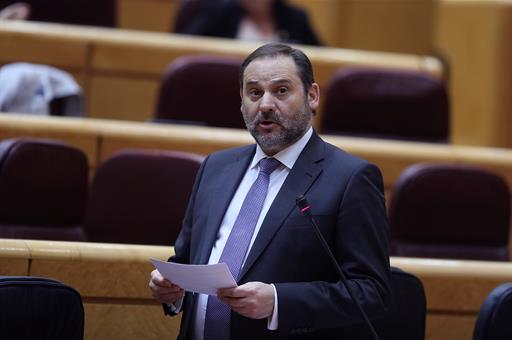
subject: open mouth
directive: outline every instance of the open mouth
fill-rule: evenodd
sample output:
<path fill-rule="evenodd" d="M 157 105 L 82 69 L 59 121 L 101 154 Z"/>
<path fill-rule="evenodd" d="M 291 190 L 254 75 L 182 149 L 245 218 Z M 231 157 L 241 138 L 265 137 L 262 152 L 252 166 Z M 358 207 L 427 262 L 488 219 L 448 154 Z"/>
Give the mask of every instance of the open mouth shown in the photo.
<path fill-rule="evenodd" d="M 259 126 L 263 131 L 270 132 L 274 131 L 274 130 L 279 124 L 274 121 L 270 120 L 263 120 L 258 124 Z"/>
<path fill-rule="evenodd" d="M 274 121 L 270 120 L 264 120 L 260 122 L 260 125 L 264 127 L 269 127 L 276 124 Z"/>

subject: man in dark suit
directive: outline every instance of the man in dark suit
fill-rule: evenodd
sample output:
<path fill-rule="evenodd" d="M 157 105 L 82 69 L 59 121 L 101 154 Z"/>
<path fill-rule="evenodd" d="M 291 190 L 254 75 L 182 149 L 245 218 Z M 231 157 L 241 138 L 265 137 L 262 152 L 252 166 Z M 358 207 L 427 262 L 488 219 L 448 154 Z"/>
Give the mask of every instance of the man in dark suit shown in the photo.
<path fill-rule="evenodd" d="M 179 339 L 313 339 L 345 339 L 345 332 L 350 326 L 362 323 L 362 318 L 316 236 L 312 226 L 295 205 L 296 197 L 305 194 L 311 204 L 312 213 L 359 303 L 371 319 L 381 316 L 386 310 L 390 297 L 389 282 L 388 231 L 381 174 L 376 166 L 350 155 L 323 141 L 312 129 L 312 113 L 319 105 L 319 87 L 314 81 L 310 61 L 301 51 L 282 44 L 267 44 L 254 51 L 242 64 L 240 82 L 242 102 L 241 110 L 248 129 L 258 144 L 217 152 L 207 157 L 198 173 L 181 232 L 175 244 L 176 255 L 170 261 L 187 264 L 200 264 L 226 262 L 238 283 L 238 287 L 219 290 L 217 297 L 188 293 L 164 278 L 156 270 L 151 273 L 150 286 L 154 297 L 163 304 L 167 314 L 183 313 Z"/>

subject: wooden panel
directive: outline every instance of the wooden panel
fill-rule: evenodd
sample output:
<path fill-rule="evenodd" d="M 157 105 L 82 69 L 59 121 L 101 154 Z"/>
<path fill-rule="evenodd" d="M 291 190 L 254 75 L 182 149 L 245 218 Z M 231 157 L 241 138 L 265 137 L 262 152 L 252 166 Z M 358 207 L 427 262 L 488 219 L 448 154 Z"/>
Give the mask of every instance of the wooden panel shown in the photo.
<path fill-rule="evenodd" d="M 0 239 L 0 275 L 28 275 L 29 269 L 29 263 L 30 253 L 29 249 L 23 240 L 11 239 Z"/>
<path fill-rule="evenodd" d="M 425 340 L 472 340 L 473 331 L 476 318 L 476 315 L 460 315 L 437 313 L 430 313 L 427 315 L 426 326 L 426 331 Z"/>
<path fill-rule="evenodd" d="M 428 310 L 437 311 L 442 310 L 470 314 L 477 313 L 481 304 L 492 289 L 502 283 L 512 281 L 512 263 L 504 262 L 471 261 L 455 260 L 425 259 L 402 258 L 394 257 L 391 261 L 393 265 L 416 275 L 424 283 L 428 304 Z"/>
<path fill-rule="evenodd" d="M 23 61 L 53 65 L 68 70 L 82 70 L 85 66 L 87 61 L 88 43 L 84 40 L 78 40 L 66 35 L 67 25 L 53 25 L 54 29 L 53 32 L 59 32 L 58 38 L 52 33 L 47 34 L 46 30 L 40 29 L 46 25 L 33 23 L 29 25 L 23 22 L 0 22 L 0 49 L 2 52 L 0 55 L 0 62 Z"/>
<path fill-rule="evenodd" d="M 179 5 L 180 0 L 117 0 L 117 8 L 118 28 L 130 29 L 171 32 L 171 28 L 173 27 L 175 14 Z"/>
<path fill-rule="evenodd" d="M 47 138 L 61 140 L 80 149 L 85 152 L 91 169 L 96 168 L 96 163 L 98 151 L 98 134 L 90 122 L 86 120 L 72 118 L 52 119 L 55 117 L 44 117 L 29 115 L 8 115 L 2 114 L 0 117 L 0 140 L 9 138 L 20 137 Z"/>
<path fill-rule="evenodd" d="M 85 323 L 85 340 L 92 340 L 133 339 L 158 340 L 167 339 L 176 339 L 178 333 L 181 316 L 171 317 L 164 315 L 161 305 L 155 303 L 141 304 L 133 304 L 128 302 L 116 303 L 99 303 L 89 302 L 85 299 L 84 309 L 86 318 Z"/>
<path fill-rule="evenodd" d="M 512 134 L 510 134 L 512 98 L 509 91 L 512 86 L 512 67 L 510 63 L 512 56 L 512 46 L 510 38 L 512 34 L 512 2 L 497 0 L 442 0 L 439 6 L 439 23 L 436 37 L 438 46 L 449 61 L 451 68 L 450 90 L 452 110 L 452 124 L 451 129 L 452 141 L 462 144 L 508 147 L 512 147 Z"/>
<path fill-rule="evenodd" d="M 339 32 L 341 38 L 335 46 L 346 48 L 400 52 L 401 53 L 431 54 L 436 51 L 433 43 L 434 29 L 437 0 L 386 0 L 382 1 L 368 0 L 344 0 L 340 19 L 341 25 Z"/>
<path fill-rule="evenodd" d="M 83 297 L 97 297 L 145 299 L 151 298 L 148 288 L 149 273 L 154 269 L 148 259 L 152 257 L 165 260 L 174 253 L 171 248 L 151 246 L 127 246 L 118 244 L 57 242 L 45 241 L 27 241 L 31 250 L 31 266 L 30 275 L 37 276 L 49 276 L 60 280 L 69 284 L 78 290 Z M 84 280 L 84 278 L 94 278 L 94 280 Z"/>
<path fill-rule="evenodd" d="M 300 7 L 308 13 L 310 23 L 325 46 L 335 46 L 340 47 L 340 36 L 344 35 L 342 28 L 344 15 L 346 7 L 346 1 L 340 0 L 291 0 L 289 3 Z"/>
<path fill-rule="evenodd" d="M 240 129 L 221 129 L 167 124 L 153 124 L 147 123 L 141 130 L 136 123 L 125 124 L 125 128 L 121 130 L 112 125 L 113 129 L 104 133 L 100 157 L 103 160 L 113 153 L 124 148 L 138 148 L 161 149 L 176 150 L 193 152 L 205 155 L 225 148 L 243 145 L 249 143 L 253 143 L 252 137 L 244 130 Z"/>
<path fill-rule="evenodd" d="M 154 268 L 149 262 L 149 256 L 145 263 L 122 262 L 106 261 L 88 261 L 70 260 L 66 261 L 62 259 L 40 259 L 36 257 L 32 260 L 30 275 L 52 277 L 62 281 L 72 286 L 78 290 L 82 296 L 93 297 L 144 298 L 148 300 L 151 296 L 148 288 L 149 274 Z M 97 277 L 93 280 L 84 280 L 84 277 Z"/>
<path fill-rule="evenodd" d="M 149 77 L 134 77 L 118 75 L 114 76 L 104 75 L 96 75 L 91 78 L 91 89 L 88 104 L 88 116 L 94 118 L 108 118 L 125 120 L 146 121 L 152 118 L 156 103 L 156 100 L 159 88 L 160 78 L 151 76 Z"/>

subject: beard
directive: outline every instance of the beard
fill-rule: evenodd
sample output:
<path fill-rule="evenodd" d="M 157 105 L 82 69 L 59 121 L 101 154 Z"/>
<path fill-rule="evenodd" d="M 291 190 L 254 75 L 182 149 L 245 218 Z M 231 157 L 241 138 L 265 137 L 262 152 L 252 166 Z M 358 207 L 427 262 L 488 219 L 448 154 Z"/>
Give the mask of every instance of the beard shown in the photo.
<path fill-rule="evenodd" d="M 312 112 L 308 105 L 305 104 L 303 110 L 287 117 L 282 115 L 280 112 L 258 112 L 254 119 L 250 120 L 246 113 L 242 109 L 242 113 L 244 121 L 248 130 L 265 153 L 277 153 L 301 138 L 311 125 L 312 116 Z M 259 132 L 258 127 L 260 123 L 267 120 L 272 121 L 280 126 L 280 129 L 271 133 Z"/>

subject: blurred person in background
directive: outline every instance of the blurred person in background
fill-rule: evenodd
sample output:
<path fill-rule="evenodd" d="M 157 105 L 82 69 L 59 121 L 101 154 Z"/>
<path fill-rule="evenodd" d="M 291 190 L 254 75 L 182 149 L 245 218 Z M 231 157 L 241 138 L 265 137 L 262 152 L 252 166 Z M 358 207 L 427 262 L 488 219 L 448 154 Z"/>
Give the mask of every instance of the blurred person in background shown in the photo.
<path fill-rule="evenodd" d="M 29 17 L 31 12 L 31 8 L 29 4 L 22 2 L 17 2 L 0 9 L 0 20 L 27 20 Z"/>
<path fill-rule="evenodd" d="M 234 38 L 251 41 L 275 42 L 277 41 L 310 45 L 322 45 L 319 39 L 311 26 L 306 12 L 298 7 L 287 4 L 285 0 L 184 0 L 180 11 L 185 18 L 180 18 L 179 12 L 176 33 L 228 38 Z"/>

